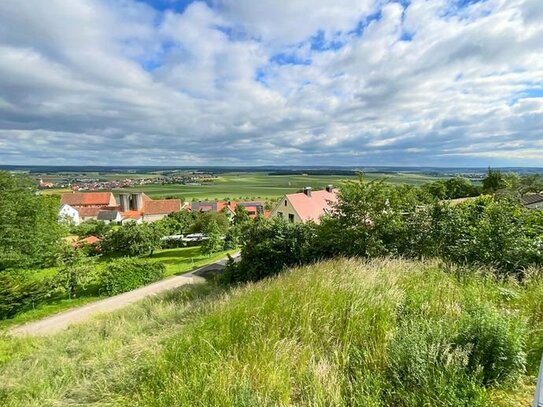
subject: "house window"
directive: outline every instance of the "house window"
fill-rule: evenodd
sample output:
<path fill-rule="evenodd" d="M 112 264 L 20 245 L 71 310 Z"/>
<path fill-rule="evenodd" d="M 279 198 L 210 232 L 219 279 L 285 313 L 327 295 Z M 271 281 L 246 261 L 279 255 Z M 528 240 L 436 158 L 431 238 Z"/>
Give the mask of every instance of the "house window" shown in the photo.
<path fill-rule="evenodd" d="M 294 216 L 293 214 L 289 214 L 289 216 L 288 214 L 289 222 L 294 223 Z"/>
<path fill-rule="evenodd" d="M 284 201 L 284 206 L 287 206 L 287 200 Z"/>
<path fill-rule="evenodd" d="M 278 212 L 277 214 L 279 218 L 283 218 L 283 213 L 282 212 Z"/>

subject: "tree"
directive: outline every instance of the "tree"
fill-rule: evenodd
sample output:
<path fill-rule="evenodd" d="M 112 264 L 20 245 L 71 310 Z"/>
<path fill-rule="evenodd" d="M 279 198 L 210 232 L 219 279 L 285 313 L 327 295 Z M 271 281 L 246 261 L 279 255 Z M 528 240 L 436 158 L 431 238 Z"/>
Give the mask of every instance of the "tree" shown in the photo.
<path fill-rule="evenodd" d="M 201 249 L 202 254 L 207 255 L 217 252 L 221 251 L 223 245 L 222 240 L 222 236 L 221 231 L 219 227 L 216 222 L 212 220 L 207 226 L 204 232 L 208 238 L 202 242 Z"/>
<path fill-rule="evenodd" d="M 75 298 L 79 289 L 85 289 L 96 277 L 93 262 L 90 258 L 86 257 L 81 250 L 71 248 L 67 248 L 61 259 L 62 264 L 56 277 L 56 286 L 66 290 L 69 298 Z"/>
<path fill-rule="evenodd" d="M 494 193 L 500 190 L 507 188 L 508 186 L 505 175 L 501 171 L 495 170 L 488 168 L 487 176 L 482 180 L 483 188 L 483 192 L 488 193 Z"/>
<path fill-rule="evenodd" d="M 170 235 L 186 234 L 194 226 L 196 219 L 196 213 L 189 211 L 178 211 L 170 214 L 158 222 L 157 223 L 161 224 L 164 228 L 167 234 Z"/>
<path fill-rule="evenodd" d="M 59 202 L 57 197 L 37 195 L 31 180 L 27 176 L 13 175 L 4 171 L 0 171 L 0 271 L 8 268 L 43 267 L 54 265 L 57 261 L 61 246 L 61 238 L 65 232 L 58 221 Z"/>
<path fill-rule="evenodd" d="M 277 274 L 286 267 L 307 263 L 313 259 L 312 247 L 314 242 L 316 224 L 312 223 L 294 224 L 278 218 L 270 219 L 259 218 L 252 222 L 242 240 L 241 259 L 239 263 L 229 262 L 223 278 L 225 282 L 235 282 L 254 281 Z"/>
<path fill-rule="evenodd" d="M 207 212 L 201 212 L 197 213 L 195 222 L 190 229 L 190 233 L 204 233 L 208 230 L 210 225 L 214 222 L 222 234 L 225 234 L 228 230 L 231 224 L 229 219 L 224 212 L 213 212 L 209 211 Z"/>
<path fill-rule="evenodd" d="M 76 226 L 72 227 L 71 232 L 78 236 L 80 238 L 84 238 L 90 236 L 94 236 L 102 238 L 108 234 L 112 228 L 112 226 L 102 221 L 94 220 L 88 220 Z"/>
<path fill-rule="evenodd" d="M 479 192 L 476 187 L 472 184 L 470 180 L 464 177 L 457 176 L 446 180 L 444 184 L 446 188 L 446 199 L 454 199 L 468 197 L 478 195 Z"/>
<path fill-rule="evenodd" d="M 134 222 L 129 222 L 106 236 L 101 245 L 103 252 L 108 253 L 117 253 L 132 256 L 140 256 L 145 254 L 152 255 L 155 249 L 160 248 L 161 240 L 165 233 L 163 227 L 159 224 L 148 224 L 146 223 L 139 225 Z"/>
<path fill-rule="evenodd" d="M 242 206 L 238 205 L 235 210 L 234 218 L 233 221 L 235 225 L 241 225 L 246 224 L 251 221 L 251 219 L 246 209 Z"/>

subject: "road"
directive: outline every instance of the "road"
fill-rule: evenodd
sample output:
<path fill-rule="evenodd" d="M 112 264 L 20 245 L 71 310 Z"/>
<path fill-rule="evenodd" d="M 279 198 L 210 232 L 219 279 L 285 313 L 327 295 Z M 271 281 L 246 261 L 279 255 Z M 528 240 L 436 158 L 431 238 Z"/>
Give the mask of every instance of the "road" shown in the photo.
<path fill-rule="evenodd" d="M 205 281 L 200 275 L 204 275 L 211 270 L 215 271 L 223 269 L 227 259 L 225 258 L 213 263 L 179 276 L 171 277 L 135 290 L 104 299 L 39 320 L 11 328 L 8 333 L 17 336 L 22 336 L 29 335 L 40 336 L 53 334 L 61 331 L 73 324 L 82 322 L 96 315 L 113 311 L 127 306 L 145 298 L 154 295 L 177 288 L 184 285 L 197 283 Z M 239 257 L 239 254 L 232 256 Z"/>

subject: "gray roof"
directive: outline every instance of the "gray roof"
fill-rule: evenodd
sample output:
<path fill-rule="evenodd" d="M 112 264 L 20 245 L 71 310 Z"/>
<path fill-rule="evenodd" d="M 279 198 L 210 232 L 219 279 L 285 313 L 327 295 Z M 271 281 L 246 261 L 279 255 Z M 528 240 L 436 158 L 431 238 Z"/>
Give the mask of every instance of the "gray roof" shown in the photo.
<path fill-rule="evenodd" d="M 543 202 L 543 195 L 538 193 L 534 194 L 532 194 L 526 195 L 522 197 L 522 201 L 524 205 L 529 205 L 541 202 Z"/>
<path fill-rule="evenodd" d="M 98 220 L 107 221 L 113 221 L 117 219 L 119 212 L 115 210 L 102 210 L 98 212 L 97 218 Z"/>

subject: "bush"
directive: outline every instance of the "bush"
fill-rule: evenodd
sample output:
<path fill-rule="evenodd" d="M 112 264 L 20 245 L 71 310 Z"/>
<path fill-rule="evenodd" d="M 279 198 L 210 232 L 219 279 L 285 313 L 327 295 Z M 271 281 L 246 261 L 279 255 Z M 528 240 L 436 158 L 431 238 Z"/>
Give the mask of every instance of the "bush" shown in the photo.
<path fill-rule="evenodd" d="M 299 224 L 288 223 L 281 219 L 273 219 L 269 220 L 259 219 L 251 224 L 249 228 L 245 231 L 241 251 L 241 261 L 227 267 L 223 278 L 225 282 L 234 282 L 255 281 L 279 273 L 283 268 L 307 263 L 312 260 L 312 244 L 314 236 L 315 225 L 311 223 Z"/>
<path fill-rule="evenodd" d="M 133 290 L 164 278 L 165 268 L 164 263 L 146 261 L 127 258 L 123 258 L 110 262 L 102 276 L 101 286 L 101 290 L 108 295 L 113 295 Z"/>
<path fill-rule="evenodd" d="M 28 309 L 41 302 L 50 295 L 51 289 L 51 285 L 49 281 L 32 281 L 27 274 L 20 274 L 13 272 L 2 272 L 0 275 L 0 319 L 4 319 L 12 317 L 18 313 Z"/>
<path fill-rule="evenodd" d="M 510 381 L 514 381 L 521 373 L 525 372 L 526 362 L 525 345 L 524 341 L 525 333 L 518 322 L 511 318 L 501 315 L 495 308 L 480 305 L 468 310 L 467 316 L 462 321 L 460 331 L 455 341 L 456 345 L 460 346 L 466 350 L 468 357 L 468 363 L 467 367 L 470 374 L 481 374 L 483 383 L 487 386 L 500 384 Z"/>

